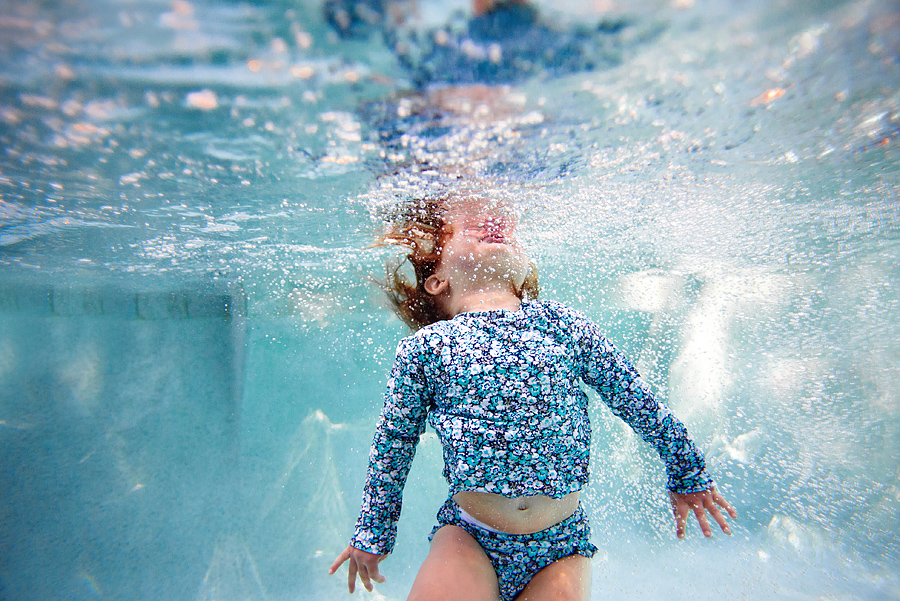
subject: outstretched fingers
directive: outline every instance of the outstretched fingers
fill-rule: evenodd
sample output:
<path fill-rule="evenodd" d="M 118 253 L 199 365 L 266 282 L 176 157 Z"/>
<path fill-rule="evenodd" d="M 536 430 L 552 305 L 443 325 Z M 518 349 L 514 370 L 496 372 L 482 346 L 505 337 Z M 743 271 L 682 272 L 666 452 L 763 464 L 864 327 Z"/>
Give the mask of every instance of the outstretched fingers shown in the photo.
<path fill-rule="evenodd" d="M 724 534 L 730 535 L 731 531 L 726 519 L 719 507 L 710 500 L 707 504 L 706 508 L 709 513 L 718 524 Z"/>
<path fill-rule="evenodd" d="M 371 592 L 375 589 L 373 582 L 382 583 L 386 580 L 380 573 L 378 567 L 378 562 L 381 559 L 371 559 L 367 557 L 365 561 L 351 559 L 351 566 L 355 568 L 351 583 L 350 592 L 352 593 L 354 589 L 353 583 L 357 574 L 362 584 L 367 591 Z"/>
<path fill-rule="evenodd" d="M 704 504 L 693 504 L 691 508 L 704 536 L 708 538 L 712 537 L 712 532 L 706 512 L 707 508 Z"/>
<path fill-rule="evenodd" d="M 670 502 L 676 525 L 676 535 L 678 539 L 683 539 L 685 535 L 687 509 L 682 502 L 681 504 L 675 494 L 670 492 Z"/>
<path fill-rule="evenodd" d="M 737 512 L 717 490 L 714 487 L 711 491 L 712 495 L 712 500 L 718 505 L 727 511 L 727 512 L 732 519 L 737 519 Z"/>
<path fill-rule="evenodd" d="M 357 576 L 367 591 L 374 591 L 374 582 L 383 583 L 387 579 L 379 573 L 378 563 L 384 559 L 387 555 L 379 555 L 359 550 L 349 545 L 336 559 L 329 569 L 329 574 L 333 575 L 343 563 L 348 562 L 348 589 L 351 594 L 355 592 Z"/>
<path fill-rule="evenodd" d="M 358 564 L 359 577 L 362 584 L 367 591 L 371 592 L 373 588 L 372 580 L 369 573 L 368 568 L 365 564 Z"/>
<path fill-rule="evenodd" d="M 381 576 L 377 563 L 369 569 L 369 574 L 372 581 L 379 583 L 383 583 L 387 580 L 382 574 Z"/>
<path fill-rule="evenodd" d="M 349 545 L 336 559 L 333 563 L 329 569 L 329 574 L 332 575 L 336 572 L 338 568 L 350 558 L 350 549 Z"/>
<path fill-rule="evenodd" d="M 730 535 L 731 531 L 727 521 L 720 507 L 726 511 L 731 518 L 737 518 L 737 513 L 715 489 L 715 488 L 695 493 L 670 493 L 670 499 L 676 523 L 676 536 L 680 539 L 684 538 L 686 527 L 686 516 L 692 511 L 704 536 L 708 538 L 712 536 L 712 531 L 707 513 L 714 519 L 724 533 Z"/>
<path fill-rule="evenodd" d="M 725 516 L 720 509 L 724 509 L 733 520 L 738 516 L 735 510 L 715 488 L 711 488 L 703 498 L 703 502 L 706 509 L 718 524 L 721 529 L 725 534 L 730 535 L 731 531 Z"/>

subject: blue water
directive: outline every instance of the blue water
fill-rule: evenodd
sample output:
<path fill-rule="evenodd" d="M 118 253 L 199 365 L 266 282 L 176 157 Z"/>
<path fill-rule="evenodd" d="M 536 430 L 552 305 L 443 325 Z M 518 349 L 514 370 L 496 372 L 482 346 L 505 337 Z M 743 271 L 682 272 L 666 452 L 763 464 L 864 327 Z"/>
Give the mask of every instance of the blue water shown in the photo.
<path fill-rule="evenodd" d="M 577 24 L 607 22 L 602 61 L 556 69 L 549 65 L 476 91 L 426 85 L 420 68 L 439 27 L 464 28 L 466 3 L 424 1 L 400 37 L 418 43 L 404 64 L 380 35 L 343 41 L 328 27 L 316 2 L 141 2 L 97 0 L 60 3 L 5 2 L 0 9 L 0 530 L 0 599 L 344 599 L 344 581 L 325 572 L 350 535 L 357 511 L 369 444 L 393 350 L 405 332 L 368 281 L 392 253 L 369 244 L 396 201 L 472 178 L 516 207 L 526 243 L 540 268 L 543 295 L 579 307 L 601 324 L 688 426 L 707 456 L 719 486 L 740 511 L 732 537 L 674 539 L 658 459 L 598 403 L 594 408 L 593 481 L 584 494 L 599 551 L 593 562 L 593 599 L 900 599 L 900 243 L 900 9 L 891 0 L 567 2 L 538 5 L 565 32 Z M 396 553 L 383 565 L 389 581 L 366 599 L 403 599 L 425 554 L 433 516 L 446 494 L 437 439 L 426 434 L 412 470 Z"/>

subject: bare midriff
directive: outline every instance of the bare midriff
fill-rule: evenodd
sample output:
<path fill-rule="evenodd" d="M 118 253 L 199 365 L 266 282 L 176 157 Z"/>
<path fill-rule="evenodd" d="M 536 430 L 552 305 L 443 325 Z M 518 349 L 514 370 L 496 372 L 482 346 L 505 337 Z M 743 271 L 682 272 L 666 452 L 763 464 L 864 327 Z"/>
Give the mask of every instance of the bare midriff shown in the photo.
<path fill-rule="evenodd" d="M 536 495 L 511 498 L 498 494 L 473 491 L 462 491 L 453 496 L 454 501 L 465 511 L 475 519 L 499 531 L 514 534 L 524 534 L 538 532 L 556 524 L 571 516 L 576 510 L 579 504 L 580 490 L 559 498 L 554 498 L 543 495 Z"/>

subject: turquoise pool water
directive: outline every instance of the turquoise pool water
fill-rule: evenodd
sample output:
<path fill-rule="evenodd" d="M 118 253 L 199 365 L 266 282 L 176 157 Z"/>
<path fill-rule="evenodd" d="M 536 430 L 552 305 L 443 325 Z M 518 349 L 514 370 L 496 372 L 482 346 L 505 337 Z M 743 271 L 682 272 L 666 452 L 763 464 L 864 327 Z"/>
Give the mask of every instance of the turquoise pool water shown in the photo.
<path fill-rule="evenodd" d="M 540 267 L 543 295 L 583 309 L 630 355 L 704 448 L 719 485 L 741 512 L 732 537 L 675 541 L 656 457 L 599 404 L 594 409 L 593 482 L 584 495 L 599 552 L 593 563 L 593 599 L 899 599 L 900 511 L 900 204 L 900 9 L 890 0 L 568 2 L 540 7 L 559 22 L 620 23 L 594 70 L 538 76 L 478 93 L 415 87 L 413 77 L 379 37 L 342 41 L 327 27 L 316 3 L 72 1 L 64 3 L 5 2 L 0 10 L 0 347 L 0 597 L 7 599 L 344 599 L 344 579 L 325 572 L 350 535 L 357 511 L 369 444 L 394 348 L 405 332 L 365 278 L 381 274 L 388 250 L 368 248 L 384 210 L 461 172 L 507 198 L 522 215 L 522 234 Z M 427 548 L 426 536 L 445 494 L 436 439 L 425 435 L 410 478 L 397 550 L 384 566 L 389 581 L 366 599 L 403 599 Z M 404 36 L 460 22 L 467 5 L 427 0 Z"/>

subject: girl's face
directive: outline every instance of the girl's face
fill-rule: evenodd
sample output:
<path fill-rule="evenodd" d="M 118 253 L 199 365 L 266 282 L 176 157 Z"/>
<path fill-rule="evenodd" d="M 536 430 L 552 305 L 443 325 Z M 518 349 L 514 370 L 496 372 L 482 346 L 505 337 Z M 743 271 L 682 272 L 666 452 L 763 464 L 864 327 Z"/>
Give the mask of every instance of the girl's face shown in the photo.
<path fill-rule="evenodd" d="M 515 291 L 520 289 L 529 269 L 529 259 L 514 237 L 514 219 L 501 211 L 476 210 L 452 210 L 446 217 L 447 227 L 441 240 L 440 259 L 435 273 L 449 280 L 452 289 L 455 284 L 473 285 L 509 282 Z"/>

